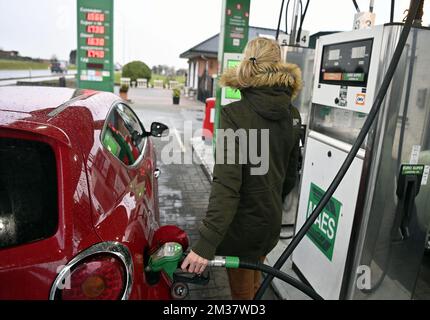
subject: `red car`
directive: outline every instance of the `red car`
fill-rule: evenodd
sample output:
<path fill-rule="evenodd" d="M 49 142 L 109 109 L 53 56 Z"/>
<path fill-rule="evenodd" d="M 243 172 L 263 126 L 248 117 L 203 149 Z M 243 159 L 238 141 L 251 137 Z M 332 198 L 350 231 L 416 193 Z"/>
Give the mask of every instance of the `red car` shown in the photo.
<path fill-rule="evenodd" d="M 22 87 L 2 87 L 0 91 L 0 299 L 170 299 L 171 280 L 164 274 L 145 274 L 145 267 L 150 255 L 165 242 L 173 241 L 181 243 L 185 250 L 188 245 L 186 233 L 173 226 L 159 227 L 156 156 L 150 136 L 161 136 L 168 128 L 160 123 L 153 123 L 148 133 L 132 109 L 115 95 L 110 93 L 62 88 Z"/>

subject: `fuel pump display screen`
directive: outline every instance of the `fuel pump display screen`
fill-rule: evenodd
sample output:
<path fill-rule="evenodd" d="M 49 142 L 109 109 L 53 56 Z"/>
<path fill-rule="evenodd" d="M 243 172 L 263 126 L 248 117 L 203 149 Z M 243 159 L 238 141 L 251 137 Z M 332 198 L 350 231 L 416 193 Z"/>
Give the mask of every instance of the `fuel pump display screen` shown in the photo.
<path fill-rule="evenodd" d="M 373 39 L 366 39 L 357 41 L 333 44 L 324 46 L 323 51 L 319 82 L 329 84 L 351 86 L 366 87 L 368 78 Z"/>

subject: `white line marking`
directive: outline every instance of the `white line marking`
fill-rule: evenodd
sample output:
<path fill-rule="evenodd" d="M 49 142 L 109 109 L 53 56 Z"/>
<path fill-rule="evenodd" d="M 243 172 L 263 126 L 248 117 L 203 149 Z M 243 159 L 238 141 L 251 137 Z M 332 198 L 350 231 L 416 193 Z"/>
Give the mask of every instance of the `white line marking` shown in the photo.
<path fill-rule="evenodd" d="M 186 148 L 185 147 L 181 140 L 181 138 L 176 128 L 173 124 L 171 120 L 169 120 L 169 122 L 172 128 L 172 132 L 173 131 L 176 138 L 180 147 L 182 152 L 184 153 L 186 152 Z"/>

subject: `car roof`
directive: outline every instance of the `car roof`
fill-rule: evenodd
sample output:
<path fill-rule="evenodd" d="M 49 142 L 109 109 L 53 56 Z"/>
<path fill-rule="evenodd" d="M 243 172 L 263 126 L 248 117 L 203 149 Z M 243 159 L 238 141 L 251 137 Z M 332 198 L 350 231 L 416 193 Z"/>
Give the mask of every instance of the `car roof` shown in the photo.
<path fill-rule="evenodd" d="M 0 87 L 0 110 L 28 113 L 50 108 L 54 108 L 59 106 L 72 99 L 76 94 L 76 90 L 69 88 L 42 87 L 18 86 L 11 86 L 9 87 Z"/>
<path fill-rule="evenodd" d="M 0 128 L 6 128 L 26 131 L 50 136 L 65 143 L 70 145 L 69 141 L 72 137 L 77 135 L 81 129 L 77 124 L 85 116 L 90 116 L 86 119 L 94 126 L 94 129 L 101 129 L 108 112 L 114 102 L 121 99 L 117 96 L 108 92 L 102 92 L 84 89 L 76 89 L 52 87 L 35 87 L 17 86 L 15 87 L 0 87 Z M 65 112 L 69 110 L 74 110 L 71 112 Z"/>
<path fill-rule="evenodd" d="M 10 112 L 37 115 L 37 121 L 50 121 L 60 114 L 70 106 L 78 106 L 86 108 L 92 113 L 95 121 L 104 120 L 113 102 L 121 99 L 112 93 L 87 89 L 77 89 L 56 87 L 28 86 L 10 86 L 8 87 L 0 87 L 0 111 L 6 111 Z"/>

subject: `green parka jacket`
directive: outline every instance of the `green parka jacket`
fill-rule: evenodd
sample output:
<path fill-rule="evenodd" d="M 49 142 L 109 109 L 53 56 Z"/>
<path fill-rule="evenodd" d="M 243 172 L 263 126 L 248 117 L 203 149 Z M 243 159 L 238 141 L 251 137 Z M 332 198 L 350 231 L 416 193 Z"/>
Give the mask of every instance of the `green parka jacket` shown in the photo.
<path fill-rule="evenodd" d="M 246 132 L 248 139 L 241 139 L 237 136 L 234 142 L 235 160 L 228 162 L 228 143 L 222 138 L 222 134 L 217 133 L 217 158 L 214 169 L 212 186 L 207 213 L 199 229 L 201 239 L 191 248 L 194 252 L 206 259 L 212 259 L 214 255 L 237 256 L 243 259 L 255 260 L 268 254 L 278 242 L 280 233 L 282 216 L 282 195 L 290 192 L 295 185 L 297 172 L 299 134 L 295 127 L 300 124 L 300 114 L 291 104 L 292 97 L 296 95 L 301 86 L 300 69 L 294 65 L 289 65 L 288 73 L 274 74 L 283 80 L 275 86 L 263 86 L 252 88 L 240 88 L 232 75 L 228 83 L 233 87 L 240 89 L 242 97 L 240 101 L 227 105 L 221 110 L 219 129 L 238 131 L 239 128 Z M 258 156 L 267 157 L 258 163 L 249 155 L 257 152 Z M 252 131 L 257 132 L 257 149 L 252 144 Z M 244 150 L 242 154 L 247 155 L 245 160 L 239 161 L 239 150 Z M 268 141 L 262 139 L 264 129 L 268 129 Z M 243 149 L 244 141 L 249 145 L 249 150 Z M 219 156 L 220 148 L 224 148 L 224 156 Z M 223 139 L 224 145 L 220 144 Z"/>

